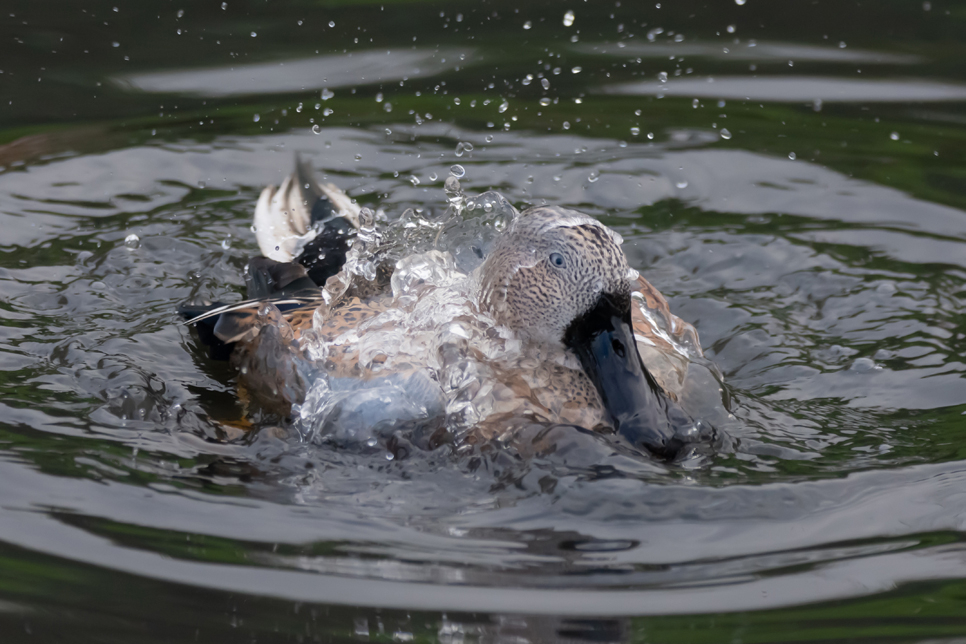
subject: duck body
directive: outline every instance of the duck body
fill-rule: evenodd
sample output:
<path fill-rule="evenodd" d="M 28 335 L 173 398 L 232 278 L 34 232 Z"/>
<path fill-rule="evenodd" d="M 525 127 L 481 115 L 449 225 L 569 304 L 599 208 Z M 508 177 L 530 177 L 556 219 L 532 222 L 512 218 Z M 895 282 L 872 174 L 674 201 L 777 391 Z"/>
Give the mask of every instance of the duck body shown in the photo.
<path fill-rule="evenodd" d="M 686 411 L 679 402 L 688 384 L 690 363 L 703 358 L 695 329 L 672 314 L 664 297 L 626 263 L 619 235 L 585 214 L 554 206 L 540 206 L 518 213 L 496 194 L 506 216 L 495 228 L 504 228 L 472 268 L 437 243 L 425 249 L 381 254 L 371 214 L 357 207 L 333 187 L 305 180 L 306 170 L 300 163 L 292 181 L 277 191 L 268 187 L 256 207 L 256 234 L 264 257 L 254 259 L 247 269 L 251 301 L 198 314 L 198 309 L 184 312 L 199 328 L 205 324 L 239 370 L 239 385 L 254 397 L 283 411 L 291 410 L 307 439 L 373 445 L 386 440 L 401 428 L 417 429 L 420 435 L 464 443 L 514 439 L 523 425 L 570 425 L 620 436 L 633 447 L 672 459 L 684 443 L 706 435 L 709 428 Z"/>

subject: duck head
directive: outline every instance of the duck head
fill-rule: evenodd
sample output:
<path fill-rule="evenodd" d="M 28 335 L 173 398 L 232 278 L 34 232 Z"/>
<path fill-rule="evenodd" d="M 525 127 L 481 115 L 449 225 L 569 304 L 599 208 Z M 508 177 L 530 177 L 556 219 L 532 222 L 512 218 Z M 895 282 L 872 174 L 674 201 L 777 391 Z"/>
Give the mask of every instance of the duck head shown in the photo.
<path fill-rule="evenodd" d="M 618 234 L 586 215 L 559 207 L 543 206 L 529 209 L 513 220 L 480 267 L 480 305 L 500 323 L 529 341 L 563 344 L 575 354 L 611 416 L 615 430 L 637 448 L 644 448 L 660 458 L 672 460 L 684 446 L 678 432 L 694 425 L 687 413 L 661 389 L 645 366 L 638 351 L 631 320 L 631 274 Z"/>

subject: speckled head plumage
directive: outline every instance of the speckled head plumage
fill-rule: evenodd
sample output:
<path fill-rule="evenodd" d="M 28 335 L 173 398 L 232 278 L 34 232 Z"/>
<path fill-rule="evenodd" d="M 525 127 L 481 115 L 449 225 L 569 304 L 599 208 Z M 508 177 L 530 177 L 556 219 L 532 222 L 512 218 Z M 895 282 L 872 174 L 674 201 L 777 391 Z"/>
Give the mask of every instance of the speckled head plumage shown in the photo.
<path fill-rule="evenodd" d="M 620 236 L 592 218 L 575 211 L 553 206 L 542 206 L 528 209 L 515 219 L 497 242 L 480 269 L 480 305 L 501 324 L 528 338 L 559 343 L 571 323 L 594 307 L 602 294 L 630 297 L 630 269 L 622 250 Z"/>

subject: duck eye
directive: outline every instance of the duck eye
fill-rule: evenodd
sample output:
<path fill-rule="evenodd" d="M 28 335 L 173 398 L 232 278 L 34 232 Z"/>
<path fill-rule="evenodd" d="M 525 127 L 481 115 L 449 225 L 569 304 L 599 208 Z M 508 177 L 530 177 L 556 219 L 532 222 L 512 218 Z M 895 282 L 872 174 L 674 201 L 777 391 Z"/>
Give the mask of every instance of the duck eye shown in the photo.
<path fill-rule="evenodd" d="M 554 252 L 550 254 L 549 258 L 552 265 L 559 268 L 564 266 L 565 262 L 564 257 L 559 253 Z"/>

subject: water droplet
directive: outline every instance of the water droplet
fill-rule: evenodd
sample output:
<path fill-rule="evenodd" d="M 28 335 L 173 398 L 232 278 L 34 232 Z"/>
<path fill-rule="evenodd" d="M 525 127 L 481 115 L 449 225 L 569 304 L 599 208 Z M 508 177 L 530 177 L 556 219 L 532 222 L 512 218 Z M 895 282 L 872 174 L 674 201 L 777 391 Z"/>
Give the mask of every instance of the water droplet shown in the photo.
<path fill-rule="evenodd" d="M 898 132 L 892 132 L 890 135 L 890 139 L 894 141 L 898 141 L 900 137 L 900 136 Z"/>
<path fill-rule="evenodd" d="M 509 108 L 509 104 L 508 101 L 504 100 L 500 105 L 498 108 L 498 112 L 500 113 L 504 113 Z"/>
<path fill-rule="evenodd" d="M 539 100 L 539 104 L 542 106 L 549 106 L 552 102 L 550 98 L 544 97 Z"/>
<path fill-rule="evenodd" d="M 462 157 L 465 152 L 469 152 L 473 151 L 474 147 L 471 143 L 467 142 L 459 142 L 456 147 L 456 151 L 455 153 L 457 157 Z"/>
<path fill-rule="evenodd" d="M 323 110 L 323 114 L 324 116 L 328 116 L 334 113 L 334 110 L 331 108 L 327 108 Z"/>
<path fill-rule="evenodd" d="M 456 176 L 448 176 L 444 183 L 444 189 L 448 192 L 455 193 L 459 193 L 461 189 L 461 185 L 459 181 Z"/>
<path fill-rule="evenodd" d="M 327 88 L 324 88 L 321 92 L 320 96 L 323 101 L 326 101 L 330 99 L 336 94 Z"/>
<path fill-rule="evenodd" d="M 392 130 L 389 128 L 385 128 L 385 133 L 387 136 L 392 134 Z"/>
<path fill-rule="evenodd" d="M 454 164 L 450 169 L 450 173 L 453 177 L 458 178 L 462 178 L 465 174 L 465 170 L 463 166 L 458 164 Z"/>
<path fill-rule="evenodd" d="M 531 84 L 534 78 L 532 74 L 528 74 L 522 79 L 521 83 L 525 86 L 527 86 Z"/>
<path fill-rule="evenodd" d="M 251 37 L 253 38 L 257 37 L 257 32 L 253 31 L 250 34 Z"/>
<path fill-rule="evenodd" d="M 435 173 L 431 173 L 428 178 L 429 178 L 430 181 L 435 181 L 438 179 L 438 175 L 434 172 Z"/>
<path fill-rule="evenodd" d="M 231 237 L 226 237 L 221 243 L 221 247 L 225 250 L 227 250 L 231 248 L 232 242 L 230 238 Z"/>
<path fill-rule="evenodd" d="M 222 2 L 221 4 L 221 8 L 222 10 L 226 10 L 227 8 L 227 2 Z"/>
<path fill-rule="evenodd" d="M 794 160 L 798 157 L 797 156 L 795 152 L 791 152 L 787 155 L 790 160 Z"/>
<path fill-rule="evenodd" d="M 303 105 L 301 102 L 297 105 L 296 109 L 296 113 L 301 113 L 303 109 Z"/>
<path fill-rule="evenodd" d="M 668 75 L 667 72 L 661 71 L 663 72 L 659 72 L 657 76 L 659 81 L 663 83 L 666 83 L 668 79 Z"/>
<path fill-rule="evenodd" d="M 392 110 L 392 106 L 390 102 L 384 102 L 383 107 L 384 111 L 389 112 L 393 111 Z"/>
<path fill-rule="evenodd" d="M 181 18 L 183 17 L 184 13 L 185 13 L 183 9 L 179 9 L 176 13 L 176 17 L 180 19 Z"/>
<path fill-rule="evenodd" d="M 591 183 L 594 183 L 598 181 L 600 177 L 599 172 L 595 170 L 596 171 L 592 171 L 588 177 L 588 181 Z"/>
<path fill-rule="evenodd" d="M 528 30 L 532 28 L 532 22 L 530 21 L 526 21 L 523 25 L 523 29 L 526 30 Z"/>
<path fill-rule="evenodd" d="M 567 27 L 572 26 L 574 22 L 575 18 L 575 14 L 572 10 L 568 10 L 564 15 L 563 20 L 563 25 Z"/>
<path fill-rule="evenodd" d="M 571 126 L 571 125 L 568 121 L 564 121 L 562 125 L 563 129 L 565 130 L 569 130 Z"/>
<path fill-rule="evenodd" d="M 550 87 L 550 83 L 549 79 L 545 78 L 541 79 L 541 86 L 542 86 L 544 90 L 548 90 Z"/>
<path fill-rule="evenodd" d="M 484 140 L 488 143 L 492 142 L 494 138 L 493 135 L 487 135 Z"/>
<path fill-rule="evenodd" d="M 574 66 L 571 70 L 573 74 L 577 74 L 581 72 L 582 71 L 582 67 L 578 66 Z"/>
<path fill-rule="evenodd" d="M 688 187 L 688 182 L 685 180 L 681 180 L 683 181 L 676 182 L 675 186 L 679 189 L 684 189 Z"/>
<path fill-rule="evenodd" d="M 253 122 L 259 122 L 260 120 L 260 115 L 256 113 L 253 117 Z"/>
<path fill-rule="evenodd" d="M 632 135 L 636 136 L 640 134 L 640 128 L 635 126 L 630 128 L 630 131 Z"/>
<path fill-rule="evenodd" d="M 138 235 L 132 233 L 127 236 L 124 240 L 124 245 L 129 249 L 136 249 L 140 247 L 140 240 Z"/>
<path fill-rule="evenodd" d="M 382 93 L 380 92 L 378 93 L 377 93 L 375 98 L 376 102 L 382 102 L 384 99 L 384 97 Z"/>
<path fill-rule="evenodd" d="M 728 25 L 726 29 L 727 33 L 735 33 L 736 27 L 734 24 L 730 24 L 732 25 Z"/>
<path fill-rule="evenodd" d="M 845 41 L 840 41 L 839 46 L 839 48 L 843 48 L 843 49 L 847 47 Z"/>
<path fill-rule="evenodd" d="M 120 46 L 120 43 L 116 41 L 115 41 L 113 42 L 112 43 L 112 47 L 117 48 Z"/>
<path fill-rule="evenodd" d="M 321 133 L 321 130 L 320 125 L 316 124 L 312 126 L 311 131 L 315 134 L 317 135 Z"/>
<path fill-rule="evenodd" d="M 720 137 L 725 140 L 730 140 L 732 137 L 732 135 L 728 129 L 724 128 L 722 128 L 719 133 Z"/>
<path fill-rule="evenodd" d="M 653 132 L 649 132 L 647 135 L 647 137 L 649 140 L 653 140 L 654 138 L 654 134 Z"/>
<path fill-rule="evenodd" d="M 328 25 L 330 28 L 334 28 L 335 26 L 335 22 L 330 20 L 328 24 Z"/>
<path fill-rule="evenodd" d="M 410 182 L 415 186 L 420 184 L 420 180 L 415 176 L 411 176 L 410 178 Z"/>
<path fill-rule="evenodd" d="M 746 0 L 735 0 L 736 5 L 741 6 L 742 6 L 746 4 Z"/>

